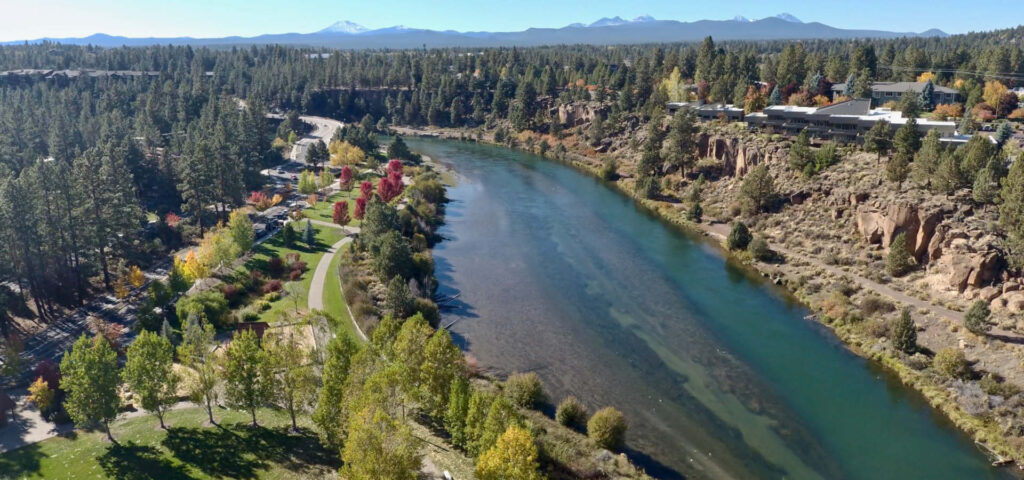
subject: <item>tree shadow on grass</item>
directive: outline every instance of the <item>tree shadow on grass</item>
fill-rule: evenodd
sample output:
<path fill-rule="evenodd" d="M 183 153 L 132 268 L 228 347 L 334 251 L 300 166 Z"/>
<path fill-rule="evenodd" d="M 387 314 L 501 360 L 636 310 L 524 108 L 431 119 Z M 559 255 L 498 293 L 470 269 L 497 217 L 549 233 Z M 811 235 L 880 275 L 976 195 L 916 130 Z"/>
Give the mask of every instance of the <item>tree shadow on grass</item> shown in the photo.
<path fill-rule="evenodd" d="M 316 435 L 310 432 L 292 433 L 284 426 L 277 428 L 251 427 L 247 424 L 222 425 L 217 428 L 170 428 L 162 444 L 180 460 L 193 466 L 211 477 L 252 479 L 258 477 L 258 471 L 268 469 L 272 463 L 291 471 L 301 471 L 320 466 L 336 469 L 342 464 L 336 453 L 322 447 Z"/>
<path fill-rule="evenodd" d="M 243 442 L 234 432 L 224 428 L 193 428 L 171 427 L 161 444 L 181 461 L 191 465 L 210 477 L 247 479 L 256 478 L 257 470 L 265 468 L 265 463 L 246 454 Z"/>
<path fill-rule="evenodd" d="M 111 478 L 131 480 L 146 480 L 150 479 L 171 480 L 184 480 L 193 478 L 180 466 L 163 457 L 160 451 L 149 445 L 139 445 L 133 442 L 111 445 L 103 455 L 99 456 L 97 460 L 106 475 Z"/>
<path fill-rule="evenodd" d="M 18 478 L 40 472 L 41 462 L 46 456 L 41 450 L 38 444 L 28 444 L 17 449 L 0 454 L 0 478 L 5 478 L 4 475 L 11 475 L 12 478 Z"/>

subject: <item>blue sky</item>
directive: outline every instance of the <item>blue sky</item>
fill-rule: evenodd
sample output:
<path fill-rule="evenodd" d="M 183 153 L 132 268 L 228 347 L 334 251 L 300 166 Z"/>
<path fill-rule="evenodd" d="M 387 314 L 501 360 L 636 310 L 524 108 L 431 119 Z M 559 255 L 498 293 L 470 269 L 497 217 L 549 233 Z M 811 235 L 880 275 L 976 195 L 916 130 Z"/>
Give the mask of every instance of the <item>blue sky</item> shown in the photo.
<path fill-rule="evenodd" d="M 756 19 L 786 11 L 805 21 L 817 21 L 841 28 L 866 28 L 899 31 L 920 31 L 934 27 L 952 33 L 1011 27 L 1024 22 L 1024 0 L 991 0 L 975 3 L 958 0 L 833 0 L 814 2 L 806 1 L 738 0 L 508 0 L 498 1 L 476 0 L 291 0 L 0 0 L 0 41 L 53 37 L 77 37 L 99 32 L 136 37 L 149 36 L 194 36 L 199 37 L 316 31 L 338 20 L 349 20 L 371 28 L 399 25 L 435 29 L 506 31 L 520 30 L 530 27 L 558 27 L 575 22 L 588 23 L 605 16 L 634 17 L 648 13 L 656 18 L 689 21 L 704 19 L 725 19 L 740 15 Z"/>

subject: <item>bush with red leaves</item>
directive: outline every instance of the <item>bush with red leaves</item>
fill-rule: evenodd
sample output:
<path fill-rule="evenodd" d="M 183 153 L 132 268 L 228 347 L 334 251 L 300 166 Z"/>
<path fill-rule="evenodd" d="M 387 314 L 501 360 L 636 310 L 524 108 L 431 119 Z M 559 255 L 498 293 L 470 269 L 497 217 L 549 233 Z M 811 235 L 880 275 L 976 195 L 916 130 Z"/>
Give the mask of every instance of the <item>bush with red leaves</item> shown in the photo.
<path fill-rule="evenodd" d="M 278 277 L 284 272 L 285 268 L 285 264 L 283 259 L 278 256 L 274 256 L 269 259 L 267 263 L 267 267 L 268 273 L 271 277 Z"/>
<path fill-rule="evenodd" d="M 262 290 L 264 294 L 281 291 L 282 287 L 282 281 L 276 279 L 267 282 L 263 287 Z"/>

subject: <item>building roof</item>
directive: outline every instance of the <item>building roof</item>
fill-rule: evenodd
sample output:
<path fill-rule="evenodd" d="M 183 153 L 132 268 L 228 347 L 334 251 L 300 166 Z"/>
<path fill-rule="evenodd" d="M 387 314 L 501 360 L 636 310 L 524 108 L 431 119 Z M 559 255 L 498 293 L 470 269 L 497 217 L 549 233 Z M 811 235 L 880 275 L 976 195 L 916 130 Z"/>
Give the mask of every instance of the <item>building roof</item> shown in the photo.
<path fill-rule="evenodd" d="M 871 87 L 872 91 L 881 92 L 887 92 L 902 93 L 907 92 L 920 93 L 927 82 L 873 82 Z M 959 90 L 933 84 L 935 93 L 958 94 Z M 832 86 L 832 91 L 846 91 L 846 83 L 837 83 Z"/>

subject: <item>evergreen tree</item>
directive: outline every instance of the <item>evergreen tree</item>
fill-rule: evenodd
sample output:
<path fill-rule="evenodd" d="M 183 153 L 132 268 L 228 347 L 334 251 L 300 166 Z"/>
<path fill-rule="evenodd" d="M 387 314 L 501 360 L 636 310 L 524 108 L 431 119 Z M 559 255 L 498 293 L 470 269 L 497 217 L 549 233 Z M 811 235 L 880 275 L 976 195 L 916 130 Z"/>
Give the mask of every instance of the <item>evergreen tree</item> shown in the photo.
<path fill-rule="evenodd" d="M 903 276 L 913 268 L 913 257 L 911 254 L 905 233 L 899 232 L 894 239 L 889 247 L 889 251 L 886 262 L 886 268 L 890 275 L 897 277 Z"/>
<path fill-rule="evenodd" d="M 911 318 L 909 309 L 904 309 L 892 327 L 891 334 L 891 340 L 894 348 L 903 353 L 911 354 L 915 352 L 917 348 L 916 339 L 917 339 L 916 326 Z"/>
<path fill-rule="evenodd" d="M 775 85 L 771 92 L 769 96 L 769 100 L 768 102 L 770 106 L 782 105 L 783 101 L 782 95 L 778 85 Z"/>
<path fill-rule="evenodd" d="M 747 174 L 743 181 L 740 191 L 741 198 L 745 204 L 745 208 L 749 211 L 755 213 L 766 211 L 775 201 L 776 195 L 774 180 L 765 164 L 760 164 Z"/>
<path fill-rule="evenodd" d="M 887 155 L 892 148 L 893 144 L 893 134 L 890 123 L 884 120 L 881 120 L 874 123 L 871 129 L 865 134 L 864 141 L 864 147 L 866 151 L 877 154 L 878 161 L 883 155 Z"/>
<path fill-rule="evenodd" d="M 411 314 L 414 307 L 414 299 L 405 281 L 402 277 L 396 275 L 388 283 L 384 301 L 385 313 L 397 318 L 405 318 Z"/>
<path fill-rule="evenodd" d="M 1008 175 L 1002 181 L 1002 187 L 1000 191 L 1000 215 L 999 220 L 1000 224 L 1009 234 L 1010 253 L 1009 258 L 1012 265 L 1018 268 L 1024 267 L 1024 157 L 1020 157 L 1011 164 Z"/>
<path fill-rule="evenodd" d="M 934 92 L 934 83 L 929 79 L 922 88 L 917 102 L 926 110 L 931 110 L 935 107 Z"/>
<path fill-rule="evenodd" d="M 942 148 L 939 134 L 937 130 L 930 130 L 924 138 L 920 149 L 916 154 L 913 162 L 911 166 L 911 175 L 915 182 L 930 188 L 940 163 L 941 159 Z"/>
<path fill-rule="evenodd" d="M 315 232 L 312 225 L 310 220 L 308 218 L 304 226 L 303 236 L 303 240 L 309 248 L 314 248 L 316 241 Z"/>
<path fill-rule="evenodd" d="M 691 109 L 682 109 L 673 116 L 669 126 L 669 131 L 663 143 L 662 154 L 667 161 L 677 166 L 684 174 L 696 164 L 698 153 L 696 136 L 699 131 L 697 124 L 696 117 Z"/>
<path fill-rule="evenodd" d="M 801 131 L 796 140 L 789 149 L 789 158 L 788 163 L 793 169 L 799 172 L 804 172 L 807 166 L 813 162 L 813 153 L 811 150 L 809 136 L 806 128 Z"/>
<path fill-rule="evenodd" d="M 728 236 L 726 245 L 729 250 L 745 250 L 749 244 L 752 238 L 750 231 L 742 221 L 734 223 Z"/>

